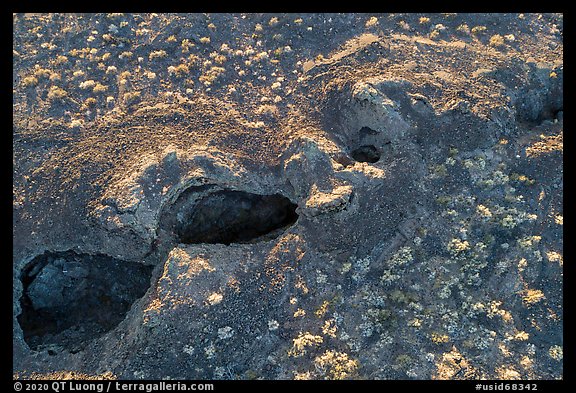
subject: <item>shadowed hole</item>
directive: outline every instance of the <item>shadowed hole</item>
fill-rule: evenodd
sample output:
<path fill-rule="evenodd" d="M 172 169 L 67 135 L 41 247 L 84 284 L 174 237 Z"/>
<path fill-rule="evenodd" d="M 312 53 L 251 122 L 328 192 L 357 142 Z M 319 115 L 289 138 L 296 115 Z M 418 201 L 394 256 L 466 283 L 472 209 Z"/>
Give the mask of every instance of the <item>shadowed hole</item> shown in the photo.
<path fill-rule="evenodd" d="M 22 271 L 23 294 L 20 300 L 22 311 L 17 318 L 24 334 L 24 340 L 33 351 L 47 349 L 50 355 L 55 355 L 65 349 L 73 353 L 80 351 L 92 340 L 115 328 L 124 318 L 135 300 L 143 296 L 149 287 L 153 267 L 117 259 L 104 255 L 78 254 L 72 251 L 66 252 L 47 252 L 33 259 Z"/>
<path fill-rule="evenodd" d="M 295 211 L 298 205 L 292 203 L 289 199 L 278 194 L 270 195 L 261 195 L 238 191 L 225 190 L 212 193 L 197 201 L 192 206 L 180 203 L 183 207 L 177 213 L 177 219 L 175 225 L 175 231 L 181 243 L 191 244 L 196 243 L 219 243 L 228 245 L 232 243 L 244 243 L 275 238 L 289 226 L 295 223 L 298 217 Z"/>
<path fill-rule="evenodd" d="M 380 154 L 377 148 L 373 145 L 364 145 L 355 149 L 350 153 L 353 159 L 359 162 L 363 162 L 374 163 L 380 160 Z"/>

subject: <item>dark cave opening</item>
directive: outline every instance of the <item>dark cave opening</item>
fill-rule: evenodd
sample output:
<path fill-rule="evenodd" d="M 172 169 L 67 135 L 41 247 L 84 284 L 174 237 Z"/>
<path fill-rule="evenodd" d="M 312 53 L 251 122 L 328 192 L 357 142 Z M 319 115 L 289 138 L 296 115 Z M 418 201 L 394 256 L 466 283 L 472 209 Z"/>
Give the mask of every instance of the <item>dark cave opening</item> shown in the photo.
<path fill-rule="evenodd" d="M 190 207 L 185 207 L 178 212 L 175 227 L 179 242 L 188 244 L 203 243 L 218 243 L 228 245 L 232 243 L 245 243 L 275 238 L 285 229 L 295 223 L 298 218 L 296 211 L 297 205 L 293 203 L 287 198 L 279 194 L 269 195 L 262 195 L 239 191 L 229 190 L 225 190 L 212 193 L 197 201 Z"/>
<path fill-rule="evenodd" d="M 32 350 L 47 349 L 50 355 L 55 355 L 63 350 L 75 353 L 83 349 L 87 343 L 113 329 L 122 321 L 134 302 L 143 296 L 149 287 L 153 267 L 134 262 L 124 261 L 105 255 L 78 254 L 72 251 L 66 252 L 47 252 L 34 258 L 23 270 L 20 277 L 23 285 L 23 293 L 20 300 L 21 313 L 17 318 L 23 332 L 25 341 Z"/>
<path fill-rule="evenodd" d="M 359 162 L 363 162 L 374 163 L 379 161 L 381 156 L 377 148 L 373 145 L 363 145 L 351 151 L 351 155 L 353 159 Z"/>

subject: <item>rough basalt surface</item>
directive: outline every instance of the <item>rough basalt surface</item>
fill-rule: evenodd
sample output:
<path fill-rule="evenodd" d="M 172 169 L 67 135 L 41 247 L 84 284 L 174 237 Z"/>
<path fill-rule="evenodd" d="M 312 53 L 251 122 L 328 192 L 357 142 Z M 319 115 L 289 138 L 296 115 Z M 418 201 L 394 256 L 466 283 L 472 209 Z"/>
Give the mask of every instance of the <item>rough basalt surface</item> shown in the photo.
<path fill-rule="evenodd" d="M 563 370 L 563 15 L 553 14 L 13 14 L 13 374 L 15 378 L 69 375 L 126 379 L 562 379 Z"/>

